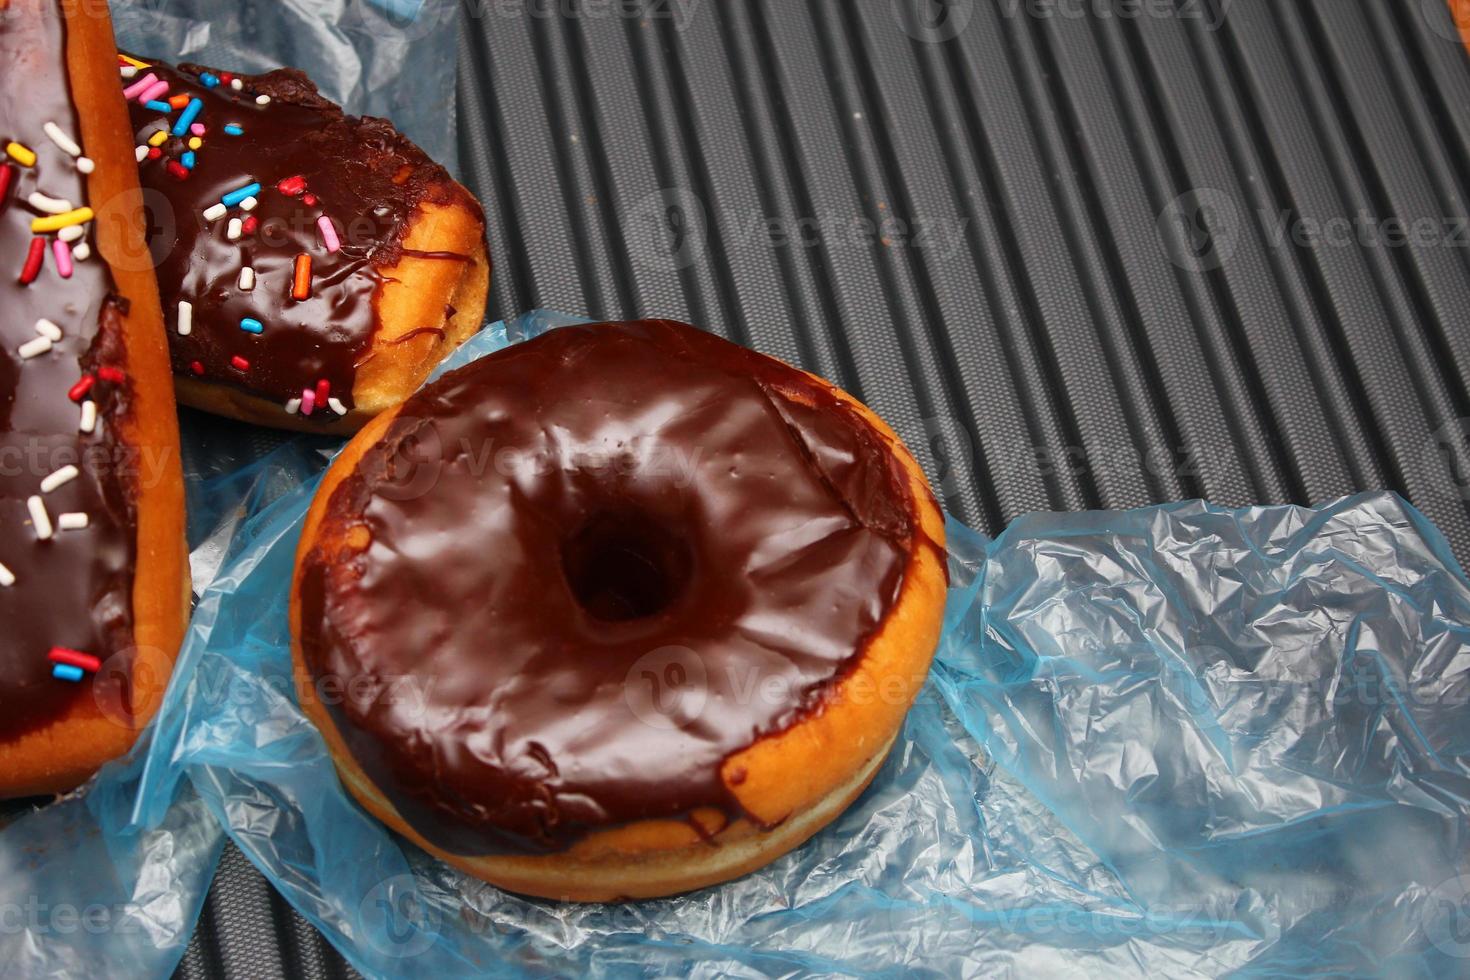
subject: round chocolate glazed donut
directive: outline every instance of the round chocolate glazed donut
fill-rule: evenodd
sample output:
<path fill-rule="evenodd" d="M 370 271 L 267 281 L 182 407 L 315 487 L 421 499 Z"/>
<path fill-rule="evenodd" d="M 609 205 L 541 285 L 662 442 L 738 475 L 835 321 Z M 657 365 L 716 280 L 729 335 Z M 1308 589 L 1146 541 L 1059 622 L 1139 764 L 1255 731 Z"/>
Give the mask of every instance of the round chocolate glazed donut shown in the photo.
<path fill-rule="evenodd" d="M 349 791 L 386 824 L 452 864 L 506 889 L 552 898 L 602 901 L 670 894 L 739 876 L 797 846 L 841 812 L 873 778 L 926 674 L 941 628 L 946 578 L 942 517 L 920 469 L 892 431 L 855 399 L 812 375 L 681 323 L 644 321 L 561 328 L 453 371 L 362 429 L 329 469 L 307 518 L 298 556 L 291 611 L 299 693 L 306 713 L 321 727 Z"/>

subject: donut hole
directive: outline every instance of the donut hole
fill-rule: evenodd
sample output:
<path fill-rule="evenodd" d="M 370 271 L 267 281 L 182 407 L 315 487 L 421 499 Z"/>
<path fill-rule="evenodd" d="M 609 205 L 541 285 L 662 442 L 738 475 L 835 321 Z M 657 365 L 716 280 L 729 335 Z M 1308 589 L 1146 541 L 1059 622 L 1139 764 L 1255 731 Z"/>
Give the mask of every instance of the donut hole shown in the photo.
<path fill-rule="evenodd" d="M 642 513 L 601 513 L 592 518 L 563 543 L 561 556 L 565 578 L 576 601 L 593 618 L 614 623 L 654 616 L 674 605 L 687 586 L 691 575 L 690 549 L 682 537 Z"/>

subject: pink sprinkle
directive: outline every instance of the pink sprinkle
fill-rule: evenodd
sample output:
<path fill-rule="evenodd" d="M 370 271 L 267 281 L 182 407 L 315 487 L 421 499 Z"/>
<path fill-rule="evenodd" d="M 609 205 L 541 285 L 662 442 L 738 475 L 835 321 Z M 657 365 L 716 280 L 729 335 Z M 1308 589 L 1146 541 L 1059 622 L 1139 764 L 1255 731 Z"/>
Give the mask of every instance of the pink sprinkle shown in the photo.
<path fill-rule="evenodd" d="M 158 81 L 157 77 L 154 73 L 150 72 L 134 82 L 123 90 L 124 100 L 131 100 Z"/>
<path fill-rule="evenodd" d="M 310 388 L 304 388 L 302 391 L 300 410 L 301 414 L 308 417 L 312 414 L 315 404 L 315 392 Z"/>
<path fill-rule="evenodd" d="M 317 222 L 325 247 L 329 253 L 335 253 L 340 247 L 340 242 L 336 229 L 328 216 L 320 215 Z"/>
<path fill-rule="evenodd" d="M 53 251 L 58 273 L 63 278 L 70 278 L 74 269 L 70 246 L 58 237 L 53 242 Z"/>
<path fill-rule="evenodd" d="M 191 134 L 197 136 L 202 136 L 206 133 L 206 128 L 204 124 L 198 122 L 191 124 L 190 129 Z"/>
<path fill-rule="evenodd" d="M 168 82 L 160 80 L 156 82 L 151 86 L 143 91 L 138 97 L 139 103 L 145 103 L 156 99 L 166 93 L 169 87 Z"/>

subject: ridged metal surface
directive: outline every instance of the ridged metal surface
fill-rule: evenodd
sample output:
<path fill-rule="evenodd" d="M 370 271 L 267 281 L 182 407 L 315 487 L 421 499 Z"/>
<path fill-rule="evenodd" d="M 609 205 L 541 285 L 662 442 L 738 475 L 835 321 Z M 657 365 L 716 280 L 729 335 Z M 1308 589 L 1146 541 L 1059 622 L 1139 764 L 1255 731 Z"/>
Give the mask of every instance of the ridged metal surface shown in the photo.
<path fill-rule="evenodd" d="M 487 204 L 497 315 L 540 306 L 608 318 L 657 315 L 685 318 L 832 378 L 867 401 L 909 440 L 957 516 L 992 533 L 1026 510 L 1124 507 L 1196 495 L 1225 504 L 1322 500 L 1363 488 L 1399 489 L 1440 525 L 1463 563 L 1470 555 L 1470 327 L 1470 65 L 1442 0 L 1085 0 L 649 0 L 643 17 L 624 14 L 632 4 L 567 0 L 472 0 L 461 41 L 459 132 L 466 180 Z M 345 964 L 231 851 L 181 976 L 335 977 Z M 1398 242 L 1396 218 L 1417 241 Z"/>

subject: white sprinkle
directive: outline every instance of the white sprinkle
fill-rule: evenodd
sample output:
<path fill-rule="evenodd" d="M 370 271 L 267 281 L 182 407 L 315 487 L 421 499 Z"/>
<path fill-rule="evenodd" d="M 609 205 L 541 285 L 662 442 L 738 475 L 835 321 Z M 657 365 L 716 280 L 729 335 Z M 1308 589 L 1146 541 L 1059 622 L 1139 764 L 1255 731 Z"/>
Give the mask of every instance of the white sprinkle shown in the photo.
<path fill-rule="evenodd" d="M 49 515 L 40 496 L 33 495 L 27 498 L 27 506 L 37 538 L 43 540 L 49 539 L 52 535 L 53 529 Z"/>
<path fill-rule="evenodd" d="M 81 156 L 76 159 L 76 167 L 78 171 L 84 174 L 90 174 L 95 170 L 95 165 L 91 158 L 85 156 Z"/>
<path fill-rule="evenodd" d="M 252 291 L 255 280 L 255 274 L 253 268 L 249 266 L 244 266 L 240 271 L 238 284 L 240 289 L 244 291 Z"/>
<path fill-rule="evenodd" d="M 75 157 L 81 155 L 81 149 L 72 139 L 53 122 L 49 121 L 43 124 L 43 129 L 47 136 L 60 148 L 69 155 Z"/>
<path fill-rule="evenodd" d="M 35 326 L 37 333 L 55 342 L 61 341 L 63 335 L 62 330 L 53 322 L 45 318 L 41 318 L 36 321 Z"/>
<path fill-rule="evenodd" d="M 13 585 L 16 580 L 14 575 L 7 567 L 0 563 L 0 586 L 8 587 Z"/>
<path fill-rule="evenodd" d="M 253 210 L 258 205 L 258 199 L 254 196 L 249 196 L 240 201 L 238 207 L 242 210 L 248 212 Z"/>
<path fill-rule="evenodd" d="M 233 78 L 230 83 L 233 90 L 243 90 L 243 81 L 238 78 Z"/>
<path fill-rule="evenodd" d="M 97 410 L 95 401 L 87 400 L 82 403 L 81 408 L 81 417 L 79 427 L 80 431 L 86 433 L 90 433 L 94 430 L 97 418 Z"/>
<path fill-rule="evenodd" d="M 204 218 L 208 221 L 213 222 L 224 216 L 229 209 L 222 203 L 217 202 L 206 209 L 203 213 Z"/>
<path fill-rule="evenodd" d="M 328 405 L 333 412 L 339 415 L 343 415 L 347 414 L 347 409 L 337 397 L 333 396 L 328 398 Z"/>
<path fill-rule="evenodd" d="M 123 79 L 131 79 L 135 77 L 138 71 L 137 66 L 126 64 L 120 66 L 120 74 Z"/>
<path fill-rule="evenodd" d="M 73 210 L 72 203 L 64 199 L 53 198 L 38 191 L 30 194 L 27 199 L 28 203 L 33 207 L 48 214 L 61 214 Z"/>
<path fill-rule="evenodd" d="M 88 513 L 83 512 L 70 512 L 59 515 L 57 525 L 60 530 L 78 530 L 87 528 L 89 523 Z"/>
<path fill-rule="evenodd" d="M 52 347 L 52 341 L 44 336 L 38 336 L 20 346 L 18 350 L 19 356 L 24 359 L 29 359 L 49 352 Z"/>
<path fill-rule="evenodd" d="M 67 226 L 58 230 L 57 237 L 64 241 L 69 243 L 80 239 L 85 233 L 85 224 L 76 224 Z"/>
<path fill-rule="evenodd" d="M 87 260 L 90 256 L 91 252 L 89 244 L 84 241 L 73 247 L 72 252 L 73 259 L 78 262 Z"/>
<path fill-rule="evenodd" d="M 147 156 L 149 148 L 146 144 L 141 144 L 135 147 L 135 158 L 137 162 L 141 163 Z"/>
<path fill-rule="evenodd" d="M 296 414 L 300 407 L 302 400 L 298 397 L 293 397 L 285 403 L 284 408 L 287 414 Z"/>
<path fill-rule="evenodd" d="M 257 105 L 263 106 L 269 104 L 271 100 L 270 95 L 261 94 L 256 97 L 255 101 Z"/>
<path fill-rule="evenodd" d="M 231 218 L 227 227 L 227 238 L 232 241 L 237 240 L 241 237 L 242 231 L 242 221 L 238 218 Z"/>
<path fill-rule="evenodd" d="M 40 485 L 41 493 L 50 493 L 74 479 L 80 474 L 75 465 L 69 464 L 58 469 L 43 479 Z"/>
<path fill-rule="evenodd" d="M 187 301 L 180 301 L 178 304 L 177 315 L 177 331 L 180 336 L 187 336 L 191 333 L 192 327 L 192 304 Z"/>

